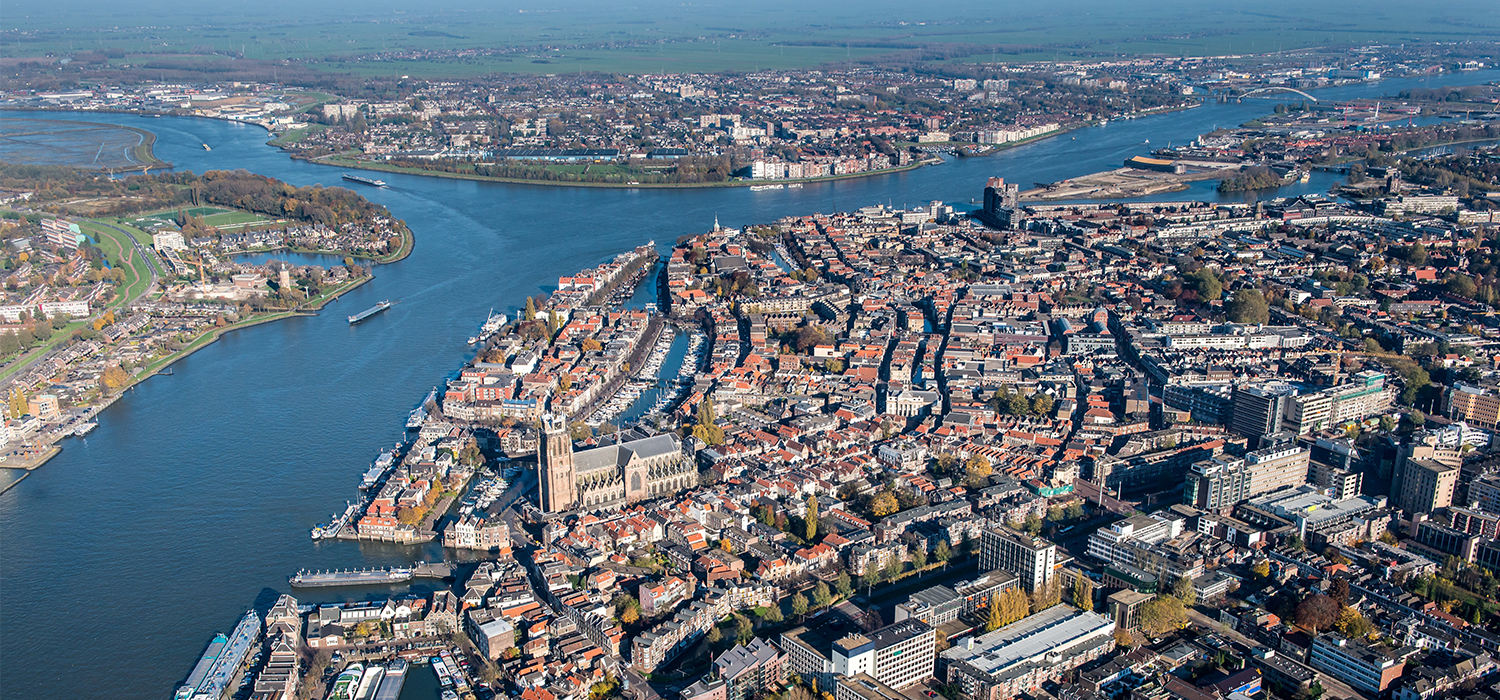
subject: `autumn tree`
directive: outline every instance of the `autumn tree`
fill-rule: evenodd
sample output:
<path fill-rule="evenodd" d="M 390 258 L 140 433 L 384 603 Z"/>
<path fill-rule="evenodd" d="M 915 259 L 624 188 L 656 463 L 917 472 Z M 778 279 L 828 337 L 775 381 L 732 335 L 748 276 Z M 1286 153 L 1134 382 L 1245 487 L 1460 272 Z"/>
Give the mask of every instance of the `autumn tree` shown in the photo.
<path fill-rule="evenodd" d="M 116 364 L 112 364 L 105 368 L 102 377 L 102 382 L 107 389 L 112 391 L 121 389 L 127 384 L 129 380 L 128 376 L 122 368 Z"/>
<path fill-rule="evenodd" d="M 974 455 L 965 462 L 966 475 L 969 483 L 975 485 L 986 483 L 992 473 L 992 467 L 990 462 L 984 455 Z"/>
<path fill-rule="evenodd" d="M 1072 590 L 1072 599 L 1073 605 L 1081 610 L 1088 612 L 1093 610 L 1094 606 L 1093 601 L 1093 593 L 1094 587 L 1091 581 L 1084 576 L 1080 575 L 1075 577 L 1074 584 Z"/>
<path fill-rule="evenodd" d="M 894 513 L 899 510 L 899 503 L 894 494 L 889 491 L 883 491 L 871 498 L 870 505 L 870 513 L 876 517 L 883 517 Z"/>
<path fill-rule="evenodd" d="M 763 619 L 771 623 L 778 623 L 782 622 L 784 618 L 779 604 L 773 604 L 768 609 Z"/>
<path fill-rule="evenodd" d="M 711 399 L 705 397 L 699 405 L 695 425 L 692 431 L 693 436 L 707 445 L 715 446 L 723 444 L 725 435 L 723 429 L 716 424 L 717 415 Z"/>
<path fill-rule="evenodd" d="M 818 522 L 819 512 L 818 503 L 815 495 L 809 497 L 807 502 L 806 511 L 804 519 L 805 525 L 805 539 L 810 543 L 815 540 L 817 533 L 819 521 Z"/>
<path fill-rule="evenodd" d="M 1268 578 L 1270 575 L 1270 567 L 1269 560 L 1262 559 L 1251 566 L 1251 572 L 1259 578 Z"/>
<path fill-rule="evenodd" d="M 1306 597 L 1296 608 L 1295 617 L 1298 624 L 1308 628 L 1315 634 L 1319 631 L 1330 629 L 1338 620 L 1339 606 L 1332 598 L 1321 594 L 1317 594 Z"/>
<path fill-rule="evenodd" d="M 24 390 L 19 386 L 14 386 L 9 397 L 9 410 L 11 418 L 19 418 L 29 412 L 29 405 Z"/>
<path fill-rule="evenodd" d="M 1350 589 L 1348 581 L 1342 578 L 1334 578 L 1330 584 L 1328 595 L 1336 602 L 1342 606 L 1347 602 L 1350 593 Z"/>
<path fill-rule="evenodd" d="M 1196 603 L 1196 592 L 1193 586 L 1192 580 L 1187 576 L 1183 576 L 1176 579 L 1173 585 L 1173 596 L 1177 597 L 1186 607 L 1190 607 Z"/>
<path fill-rule="evenodd" d="M 1004 615 L 1002 611 L 1002 596 L 996 593 L 992 598 L 990 602 L 988 619 L 985 625 L 985 631 L 988 632 L 996 630 L 1005 625 Z"/>
<path fill-rule="evenodd" d="M 922 570 L 927 564 L 927 553 L 923 544 L 919 543 L 910 548 L 909 558 L 915 570 Z"/>
<path fill-rule="evenodd" d="M 1141 606 L 1138 619 L 1141 629 L 1152 637 L 1158 637 L 1181 627 L 1186 623 L 1186 613 L 1181 600 L 1174 596 L 1158 596 Z"/>
<path fill-rule="evenodd" d="M 826 608 L 831 604 L 833 599 L 832 594 L 826 582 L 820 581 L 814 589 L 813 594 L 813 604 L 818 608 Z"/>
<path fill-rule="evenodd" d="M 1370 634 L 1373 630 L 1373 625 L 1356 610 L 1345 607 L 1340 610 L 1335 626 L 1341 634 L 1352 639 L 1360 639 Z"/>
<path fill-rule="evenodd" d="M 952 558 L 952 550 L 947 540 L 940 540 L 934 550 L 933 556 L 936 560 L 945 564 Z"/>
<path fill-rule="evenodd" d="M 847 598 L 851 595 L 853 591 L 851 578 L 847 572 L 841 570 L 836 578 L 835 587 L 840 597 Z"/>

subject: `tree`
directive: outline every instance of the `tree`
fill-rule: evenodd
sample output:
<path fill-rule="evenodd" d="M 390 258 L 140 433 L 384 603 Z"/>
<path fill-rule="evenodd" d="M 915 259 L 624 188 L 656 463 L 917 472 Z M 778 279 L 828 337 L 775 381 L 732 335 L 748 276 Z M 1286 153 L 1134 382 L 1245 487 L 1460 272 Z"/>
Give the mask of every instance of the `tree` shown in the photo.
<path fill-rule="evenodd" d="M 1134 637 L 1126 628 L 1117 628 L 1114 633 L 1114 636 L 1117 647 L 1124 648 L 1131 648 L 1134 644 Z"/>
<path fill-rule="evenodd" d="M 27 399 L 22 388 L 18 386 L 14 386 L 10 395 L 9 402 L 10 418 L 19 418 L 29 412 L 29 407 Z"/>
<path fill-rule="evenodd" d="M 1206 302 L 1218 300 L 1222 295 L 1222 282 L 1216 273 L 1212 269 L 1204 267 L 1189 273 L 1185 277 L 1192 285 L 1199 299 Z"/>
<path fill-rule="evenodd" d="M 1083 508 L 1083 507 L 1079 501 L 1074 501 L 1067 506 L 1065 510 L 1065 517 L 1069 520 L 1077 520 L 1083 518 L 1085 514 Z"/>
<path fill-rule="evenodd" d="M 970 484 L 981 484 L 986 483 L 992 473 L 992 467 L 990 462 L 985 456 L 976 454 L 968 459 L 965 463 L 967 479 Z"/>
<path fill-rule="evenodd" d="M 754 637 L 753 622 L 746 616 L 736 614 L 736 623 L 737 638 L 740 644 L 748 643 Z"/>
<path fill-rule="evenodd" d="M 888 491 L 883 491 L 872 498 L 870 502 L 870 511 L 873 516 L 878 517 L 883 517 L 899 511 L 899 503 L 894 494 Z"/>
<path fill-rule="evenodd" d="M 1297 624 L 1309 628 L 1315 635 L 1318 631 L 1330 629 L 1338 619 L 1339 606 L 1333 599 L 1325 595 L 1317 594 L 1306 597 L 1297 607 L 1295 613 Z"/>
<path fill-rule="evenodd" d="M 810 543 L 814 542 L 817 534 L 819 509 L 817 500 L 815 495 L 809 497 L 807 502 L 806 513 L 804 518 L 805 524 L 805 539 Z"/>
<path fill-rule="evenodd" d="M 851 579 L 847 572 L 841 570 L 835 582 L 835 587 L 841 598 L 847 598 L 851 595 L 853 591 Z"/>
<path fill-rule="evenodd" d="M 923 545 L 920 543 L 911 548 L 909 557 L 915 570 L 922 570 L 927 564 L 927 554 Z"/>
<path fill-rule="evenodd" d="M 904 567 L 903 563 L 898 556 L 892 556 L 887 560 L 884 573 L 886 578 L 890 580 L 894 580 L 900 576 L 903 571 Z"/>
<path fill-rule="evenodd" d="M 1304 544 L 1300 536 L 1294 534 L 1287 537 L 1286 542 L 1288 548 L 1294 551 L 1302 551 L 1305 549 Z"/>
<path fill-rule="evenodd" d="M 102 377 L 102 381 L 106 388 L 111 391 L 119 390 L 127 384 L 129 380 L 128 376 L 120 366 L 116 364 L 105 368 Z"/>
<path fill-rule="evenodd" d="M 1270 575 L 1270 567 L 1269 560 L 1261 560 L 1252 565 L 1251 572 L 1259 578 L 1268 578 Z"/>
<path fill-rule="evenodd" d="M 1186 576 L 1182 576 L 1175 581 L 1173 587 L 1173 595 L 1179 599 L 1185 606 L 1190 607 L 1196 603 L 1196 593 L 1193 587 L 1192 580 Z"/>
<path fill-rule="evenodd" d="M 1181 600 L 1174 596 L 1159 596 L 1142 605 L 1138 619 L 1141 629 L 1148 635 L 1152 637 L 1159 637 L 1169 632 L 1180 628 L 1186 621 L 1186 614 Z"/>
<path fill-rule="evenodd" d="M 800 618 L 805 615 L 808 609 L 809 603 L 808 599 L 802 593 L 798 592 L 793 597 L 791 603 L 793 613 Z"/>
<path fill-rule="evenodd" d="M 707 640 L 711 646 L 716 646 L 722 642 L 723 637 L 722 633 L 717 624 L 715 624 L 710 629 L 707 636 Z"/>
<path fill-rule="evenodd" d="M 1350 588 L 1347 580 L 1342 578 L 1334 578 L 1331 582 L 1328 593 L 1329 597 L 1342 606 L 1347 602 L 1350 591 Z"/>
<path fill-rule="evenodd" d="M 535 303 L 533 298 L 528 297 L 526 301 L 526 305 L 523 316 L 523 320 L 528 322 L 534 320 L 537 312 Z"/>
<path fill-rule="evenodd" d="M 779 623 L 783 621 L 783 615 L 779 603 L 773 603 L 768 609 L 763 619 L 771 623 Z"/>
<path fill-rule="evenodd" d="M 708 445 L 715 446 L 724 444 L 724 431 L 716 423 L 717 414 L 711 399 L 705 397 L 699 405 L 695 425 L 692 431 L 693 436 Z"/>
<path fill-rule="evenodd" d="M 1030 602 L 1026 593 L 1018 587 L 1013 587 L 1005 590 L 1000 596 L 1000 604 L 1002 624 L 1007 625 L 1024 618 L 1030 613 Z"/>
<path fill-rule="evenodd" d="M 818 608 L 826 608 L 833 602 L 833 596 L 826 582 L 820 581 L 815 587 L 813 591 L 813 604 Z"/>
<path fill-rule="evenodd" d="M 1028 534 L 1034 536 L 1040 532 L 1043 524 L 1041 518 L 1034 513 L 1031 513 L 1026 516 L 1022 529 Z"/>
<path fill-rule="evenodd" d="M 1084 576 L 1080 575 L 1075 577 L 1074 585 L 1072 591 L 1072 599 L 1073 605 L 1083 611 L 1088 612 L 1093 610 L 1093 585 L 1091 581 Z"/>
<path fill-rule="evenodd" d="M 1033 415 L 1040 416 L 1048 416 L 1053 412 L 1055 404 L 1054 399 L 1048 394 L 1040 392 L 1032 397 L 1030 410 Z"/>
<path fill-rule="evenodd" d="M 934 550 L 934 558 L 945 564 L 952 558 L 952 551 L 950 546 L 946 540 L 940 540 Z"/>
<path fill-rule="evenodd" d="M 985 625 L 985 632 L 993 631 L 1002 627 L 1005 623 L 1002 607 L 1001 595 L 997 594 L 992 597 L 988 619 Z"/>
<path fill-rule="evenodd" d="M 1269 322 L 1269 309 L 1267 301 L 1259 289 L 1247 288 L 1236 291 L 1233 297 L 1226 305 L 1227 318 L 1235 323 L 1252 324 L 1264 324 Z"/>
<path fill-rule="evenodd" d="M 868 594 L 870 588 L 879 581 L 879 569 L 871 562 L 867 562 L 861 577 L 863 582 L 866 586 Z"/>
<path fill-rule="evenodd" d="M 636 623 L 640 618 L 640 612 L 638 606 L 634 607 L 628 607 L 620 613 L 619 619 L 621 623 L 628 625 Z"/>
<path fill-rule="evenodd" d="M 1373 625 L 1356 610 L 1345 607 L 1340 610 L 1335 626 L 1341 634 L 1352 639 L 1364 638 L 1373 631 Z"/>

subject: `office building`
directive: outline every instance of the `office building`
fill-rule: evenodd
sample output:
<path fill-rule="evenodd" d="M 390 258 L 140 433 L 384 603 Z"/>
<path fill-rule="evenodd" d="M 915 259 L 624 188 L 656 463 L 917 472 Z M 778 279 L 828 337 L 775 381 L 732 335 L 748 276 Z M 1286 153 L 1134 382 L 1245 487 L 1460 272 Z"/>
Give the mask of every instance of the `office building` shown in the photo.
<path fill-rule="evenodd" d="M 1451 528 L 1467 534 L 1479 535 L 1485 538 L 1494 539 L 1500 531 L 1500 514 L 1466 507 L 1451 507 L 1449 511 Z"/>
<path fill-rule="evenodd" d="M 1390 492 L 1394 507 L 1410 512 L 1431 512 L 1432 508 L 1451 506 L 1463 458 L 1459 447 L 1442 445 L 1438 435 L 1423 433 L 1402 443 L 1396 447 L 1392 464 Z M 1451 474 L 1443 467 L 1452 467 Z M 1420 466 L 1414 462 L 1426 462 Z"/>
<path fill-rule="evenodd" d="M 1468 485 L 1468 493 L 1467 502 L 1478 506 L 1482 510 L 1492 513 L 1500 513 L 1500 473 L 1480 476 L 1472 480 Z"/>
<path fill-rule="evenodd" d="M 1443 561 L 1448 556 L 1456 556 L 1472 564 L 1476 559 L 1479 543 L 1483 539 L 1480 535 L 1472 534 L 1431 521 L 1425 521 L 1418 524 L 1415 535 L 1415 542 L 1407 544 L 1437 561 Z"/>
<path fill-rule="evenodd" d="M 1329 674 L 1356 689 L 1377 695 L 1386 690 L 1392 682 L 1402 674 L 1404 663 L 1385 649 L 1374 647 L 1357 640 L 1351 640 L 1336 633 L 1330 632 L 1318 636 L 1313 641 L 1308 663 L 1315 669 Z"/>
<path fill-rule="evenodd" d="M 901 689 L 932 677 L 935 664 L 936 629 L 918 620 L 906 620 L 876 630 L 867 634 L 851 634 L 836 641 L 831 649 L 834 675 L 853 676 L 863 673 L 892 688 Z"/>
<path fill-rule="evenodd" d="M 1399 490 L 1393 489 L 1392 495 L 1396 500 L 1395 506 L 1408 513 L 1429 513 L 1437 509 L 1449 507 L 1452 503 L 1460 470 L 1458 466 L 1431 459 L 1407 459 L 1399 468 Z"/>
<path fill-rule="evenodd" d="M 1459 382 L 1444 392 L 1444 407 L 1446 413 L 1450 418 L 1483 428 L 1493 430 L 1500 428 L 1500 394 L 1492 387 L 1481 387 Z"/>
<path fill-rule="evenodd" d="M 960 582 L 951 587 L 939 585 L 911 594 L 907 601 L 896 606 L 894 616 L 897 622 L 909 619 L 918 619 L 934 627 L 938 627 L 958 619 L 962 615 L 976 611 L 986 606 L 993 597 L 1008 589 L 1019 586 L 1019 579 L 1007 571 L 993 570 L 972 581 Z"/>
<path fill-rule="evenodd" d="M 1284 420 L 1284 429 L 1299 436 L 1330 428 L 1335 428 L 1388 412 L 1393 401 L 1392 393 L 1386 385 L 1384 373 L 1364 370 L 1352 376 L 1351 382 L 1313 392 L 1301 393 L 1289 399 Z"/>
<path fill-rule="evenodd" d="M 1310 463 L 1309 474 L 1309 482 L 1314 485 L 1331 493 L 1335 499 L 1344 499 L 1359 495 L 1362 485 L 1362 472 L 1349 470 L 1314 461 Z"/>
<path fill-rule="evenodd" d="M 1282 444 L 1253 451 L 1246 454 L 1244 460 L 1246 467 L 1250 473 L 1249 497 L 1255 496 L 1305 484 L 1308 480 L 1310 451 L 1293 444 Z"/>
<path fill-rule="evenodd" d="M 1045 585 L 1053 576 L 1056 563 L 1056 545 L 1044 539 L 1024 534 L 1008 527 L 1003 526 L 984 530 L 981 537 L 980 569 L 985 571 L 1002 570 L 1017 576 L 1022 587 L 1029 592 Z"/>
<path fill-rule="evenodd" d="M 1251 473 L 1244 459 L 1222 456 L 1196 463 L 1190 467 L 1184 486 L 1184 502 L 1202 510 L 1211 511 L 1227 510 L 1250 496 Z"/>
<path fill-rule="evenodd" d="M 880 682 L 867 674 L 862 673 L 855 676 L 836 676 L 835 681 L 834 700 L 911 700 L 908 696 L 889 686 Z"/>
<path fill-rule="evenodd" d="M 1325 494 L 1317 487 L 1306 485 L 1294 489 L 1284 490 L 1246 501 L 1247 508 L 1241 510 L 1240 516 L 1253 524 L 1276 526 L 1291 522 L 1305 542 L 1312 533 L 1327 533 L 1339 531 L 1346 525 L 1373 520 L 1389 520 L 1389 513 L 1385 510 L 1387 503 L 1385 497 L 1371 496 L 1360 496 L 1344 499 L 1336 499 Z M 1283 522 L 1257 522 L 1257 511 L 1278 518 Z"/>
<path fill-rule="evenodd" d="M 1041 687 L 1043 683 L 1059 681 L 1064 673 L 1104 656 L 1114 649 L 1115 622 L 1099 614 L 1080 611 L 1067 605 L 1058 605 L 1007 626 L 980 636 L 967 638 L 941 654 L 947 665 L 947 683 L 959 685 L 965 695 L 973 700 L 999 700 L 1015 697 Z"/>
<path fill-rule="evenodd" d="M 1145 603 L 1155 598 L 1155 595 L 1132 590 L 1121 590 L 1107 596 L 1107 611 L 1118 629 L 1134 629 L 1139 625 L 1135 615 Z"/>
<path fill-rule="evenodd" d="M 1266 434 L 1279 432 L 1286 416 L 1287 408 L 1296 391 L 1292 385 L 1281 382 L 1267 382 L 1262 384 L 1238 386 L 1234 390 L 1230 428 L 1253 441 Z"/>

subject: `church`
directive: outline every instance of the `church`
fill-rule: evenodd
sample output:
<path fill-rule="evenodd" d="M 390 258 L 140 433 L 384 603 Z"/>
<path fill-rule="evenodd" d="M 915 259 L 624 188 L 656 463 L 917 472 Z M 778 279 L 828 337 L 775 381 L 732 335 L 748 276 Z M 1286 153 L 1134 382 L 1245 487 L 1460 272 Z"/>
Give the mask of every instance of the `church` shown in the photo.
<path fill-rule="evenodd" d="M 671 494 L 696 485 L 697 473 L 691 460 L 683 451 L 675 435 L 666 433 L 646 438 L 574 452 L 565 415 L 548 414 L 543 417 L 543 439 L 539 446 L 538 462 L 541 507 L 544 512 L 557 513 L 573 510 L 594 511 L 619 509 L 634 503 Z"/>

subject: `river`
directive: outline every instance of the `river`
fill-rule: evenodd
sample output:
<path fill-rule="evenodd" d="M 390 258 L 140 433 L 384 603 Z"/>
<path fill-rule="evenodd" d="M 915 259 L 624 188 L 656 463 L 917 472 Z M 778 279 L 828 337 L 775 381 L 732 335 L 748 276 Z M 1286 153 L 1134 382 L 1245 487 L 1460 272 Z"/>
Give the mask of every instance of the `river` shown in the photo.
<path fill-rule="evenodd" d="M 227 632 L 247 607 L 267 607 L 296 569 L 386 565 L 440 557 L 438 549 L 309 540 L 308 529 L 342 509 L 372 458 L 403 435 L 404 418 L 419 400 L 471 357 L 465 341 L 492 307 L 513 312 L 526 295 L 552 290 L 558 278 L 652 239 L 664 249 L 679 236 L 705 231 L 717 219 L 727 226 L 768 222 L 783 216 L 887 203 L 897 206 L 980 198 L 986 177 L 998 175 L 1026 186 L 1111 168 L 1153 146 L 1185 141 L 1214 127 L 1235 125 L 1269 112 L 1274 102 L 1247 100 L 1089 128 L 984 158 L 960 159 L 906 173 L 760 192 L 745 189 L 623 190 L 496 184 L 382 173 L 390 187 L 359 190 L 408 222 L 418 241 L 409 259 L 375 269 L 376 278 L 319 314 L 239 330 L 175 365 L 175 374 L 150 378 L 99 416 L 99 428 L 86 438 L 67 440 L 60 455 L 0 496 L 0 685 L 7 697 L 64 699 L 108 694 L 122 700 L 163 698 L 182 680 L 214 632 Z M 241 168 L 299 185 L 341 185 L 340 170 L 296 161 L 266 144 L 262 128 L 223 121 L 85 113 L 50 114 L 45 118 L 126 124 L 156 132 L 156 156 L 191 171 Z M 1385 95 L 1407 87 L 1472 84 L 1500 78 L 1500 70 L 1332 89 L 1317 93 L 1323 100 Z M 343 317 L 385 298 L 401 301 L 393 309 L 351 328 Z M 1156 199 L 1216 198 L 1209 186 Z M 298 596 L 304 603 L 337 599 L 339 592 L 325 590 Z"/>

